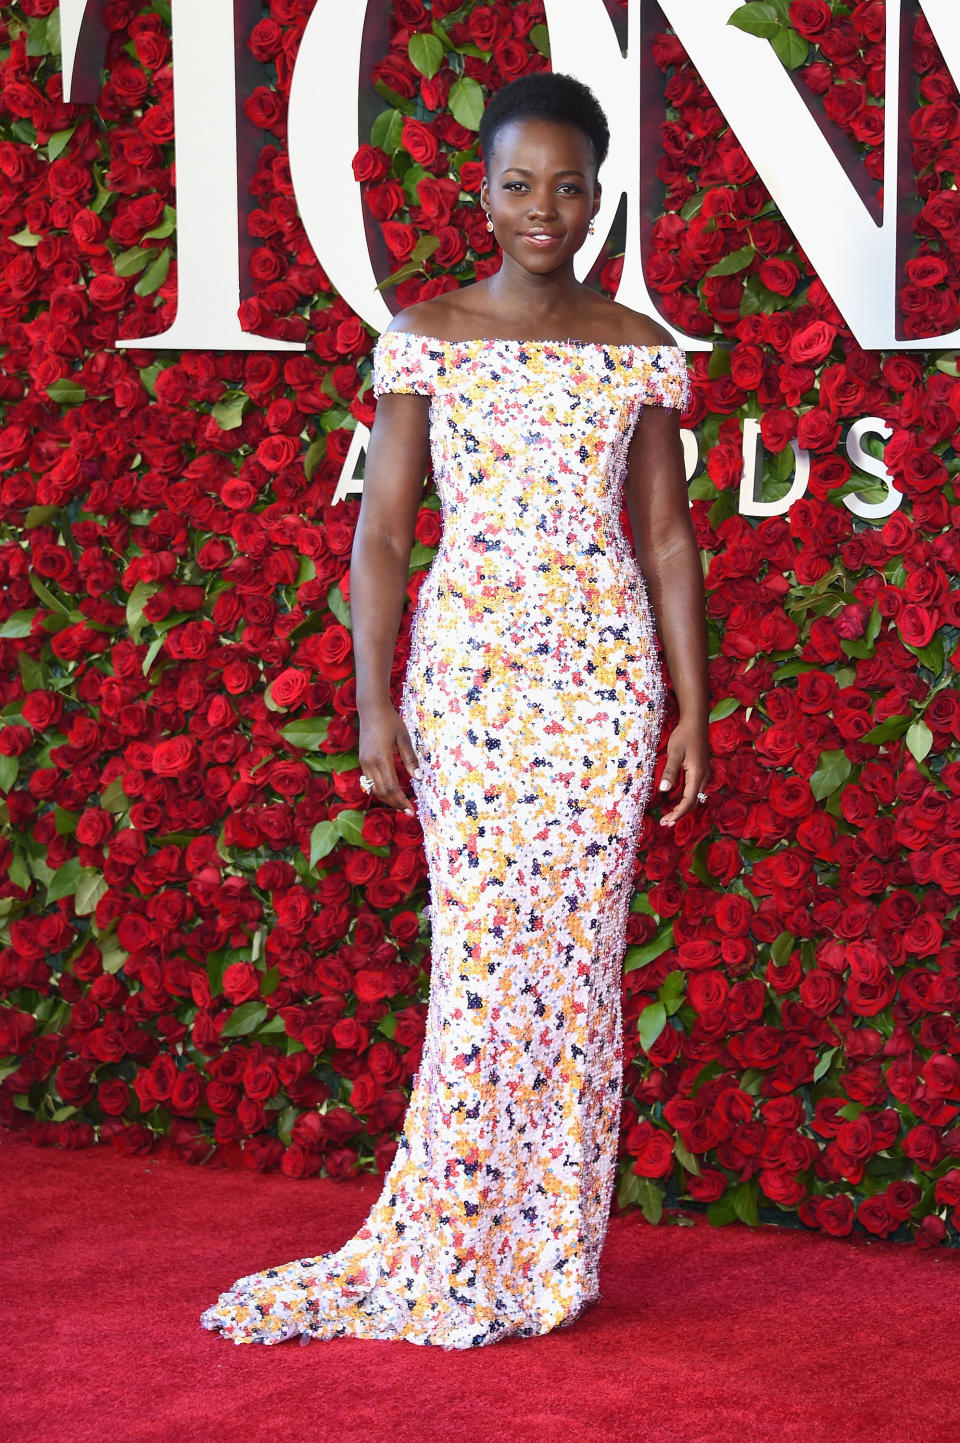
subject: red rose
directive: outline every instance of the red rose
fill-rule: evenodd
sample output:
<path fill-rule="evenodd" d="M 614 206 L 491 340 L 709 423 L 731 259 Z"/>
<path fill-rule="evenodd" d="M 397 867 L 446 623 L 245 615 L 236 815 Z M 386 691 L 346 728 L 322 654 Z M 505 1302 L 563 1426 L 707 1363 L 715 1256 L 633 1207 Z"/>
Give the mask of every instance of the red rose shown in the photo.
<path fill-rule="evenodd" d="M 352 641 L 349 631 L 341 623 L 334 623 L 322 635 L 316 649 L 316 664 L 322 675 L 334 680 L 342 679 L 352 673 Z"/>
<path fill-rule="evenodd" d="M 404 119 L 401 132 L 401 144 L 417 164 L 429 169 L 436 160 L 439 152 L 437 140 L 430 126 L 423 122 L 408 117 Z"/>
<path fill-rule="evenodd" d="M 260 997 L 260 984 L 259 975 L 250 963 L 233 963 L 224 970 L 221 986 L 223 994 L 229 1002 L 236 1006 L 246 1001 Z"/>
<path fill-rule="evenodd" d="M 122 1116 L 129 1106 L 130 1098 L 130 1090 L 126 1083 L 120 1078 L 114 1078 L 101 1083 L 97 1091 L 97 1101 L 103 1112 L 109 1115 L 118 1117 Z"/>
<path fill-rule="evenodd" d="M 822 360 L 829 354 L 837 335 L 836 328 L 823 321 L 815 321 L 793 335 L 790 344 L 789 353 L 792 360 L 801 365 L 810 365 Z"/>
<path fill-rule="evenodd" d="M 63 711 L 63 702 L 61 696 L 55 692 L 41 691 L 31 691 L 25 699 L 22 708 L 23 719 L 37 731 L 43 731 L 57 723 L 61 718 Z"/>
<path fill-rule="evenodd" d="M 276 91 L 261 85 L 254 89 L 244 103 L 245 113 L 253 125 L 281 136 L 286 134 L 286 107 L 283 97 Z"/>
<path fill-rule="evenodd" d="M 800 279 L 800 271 L 793 263 L 782 259 L 766 259 L 759 265 L 758 272 L 761 282 L 774 293 L 785 297 L 793 294 Z"/>
<path fill-rule="evenodd" d="M 823 0 L 791 0 L 789 11 L 791 24 L 804 38 L 815 41 L 828 30 L 833 22 L 833 16 L 829 5 Z"/>
<path fill-rule="evenodd" d="M 840 424 L 828 410 L 821 407 L 813 407 L 800 417 L 797 427 L 797 441 L 802 449 L 818 452 L 832 450 L 837 446 L 840 436 Z"/>
<path fill-rule="evenodd" d="M 656 1178 L 668 1176 L 673 1167 L 673 1143 L 667 1132 L 656 1127 L 647 1120 L 631 1128 L 626 1140 L 627 1151 L 635 1157 L 632 1172 L 641 1176 Z"/>
<path fill-rule="evenodd" d="M 910 603 L 901 608 L 896 619 L 898 628 L 903 639 L 908 645 L 920 648 L 927 646 L 932 640 L 937 628 L 936 614 L 918 605 Z"/>
<path fill-rule="evenodd" d="M 307 689 L 309 679 L 306 673 L 296 668 L 287 668 L 271 682 L 269 689 L 270 698 L 278 708 L 291 708 L 301 701 Z"/>
<path fill-rule="evenodd" d="M 195 758 L 195 748 L 192 739 L 186 736 L 178 736 L 159 742 L 154 749 L 150 765 L 158 776 L 178 777 L 191 766 Z"/>

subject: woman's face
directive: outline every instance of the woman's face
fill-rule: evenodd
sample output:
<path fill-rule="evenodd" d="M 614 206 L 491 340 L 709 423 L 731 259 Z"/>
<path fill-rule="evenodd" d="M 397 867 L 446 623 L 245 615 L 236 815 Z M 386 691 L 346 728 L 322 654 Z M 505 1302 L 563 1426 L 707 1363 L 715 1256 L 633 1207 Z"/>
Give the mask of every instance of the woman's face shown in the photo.
<path fill-rule="evenodd" d="M 528 119 L 510 121 L 498 131 L 479 197 L 494 224 L 495 236 L 505 254 L 526 270 L 545 275 L 571 260 L 584 242 L 590 222 L 600 205 L 600 186 L 596 180 L 593 148 L 587 136 L 574 125 L 550 120 Z"/>

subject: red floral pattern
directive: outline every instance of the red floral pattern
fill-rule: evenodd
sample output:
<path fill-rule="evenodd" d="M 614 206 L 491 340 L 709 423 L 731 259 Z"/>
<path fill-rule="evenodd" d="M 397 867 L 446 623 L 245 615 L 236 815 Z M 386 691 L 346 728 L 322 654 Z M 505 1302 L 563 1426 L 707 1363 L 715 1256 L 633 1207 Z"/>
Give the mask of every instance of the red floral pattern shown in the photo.
<path fill-rule="evenodd" d="M 268 133 L 250 186 L 252 255 L 244 324 L 309 343 L 304 355 L 220 355 L 111 348 L 169 319 L 176 304 L 170 50 L 164 4 L 110 0 L 107 76 L 97 109 L 62 104 L 53 0 L 19 0 L 0 20 L 0 579 L 0 780 L 7 824 L 0 849 L 0 1117 L 40 1141 L 149 1151 L 161 1133 L 188 1160 L 241 1150 L 245 1164 L 301 1176 L 389 1166 L 419 1055 L 429 963 L 419 828 L 408 818 L 365 806 L 358 780 L 346 572 L 357 502 L 331 503 L 354 421 L 370 422 L 370 334 L 333 291 L 300 226 L 285 151 L 285 98 L 311 0 L 271 0 L 248 42 L 267 77 L 247 100 L 247 116 Z M 651 815 L 641 836 L 625 975 L 626 1091 L 620 1198 L 655 1218 L 666 1200 L 706 1203 L 712 1221 L 791 1213 L 826 1232 L 907 1230 L 925 1247 L 960 1233 L 960 847 L 960 699 L 955 674 L 960 616 L 957 469 L 960 392 L 954 356 L 861 352 L 673 35 L 653 42 L 667 101 L 649 277 L 671 322 L 719 343 L 694 361 L 690 410 L 707 461 L 692 485 L 698 539 L 707 554 L 716 773 L 710 804 L 664 836 Z M 394 0 L 390 48 L 374 72 L 386 108 L 354 164 L 372 217 L 381 224 L 400 306 L 489 273 L 499 262 L 477 206 L 476 99 L 548 60 L 539 4 Z M 913 33 L 918 102 L 911 123 L 919 207 L 900 301 L 911 335 L 932 335 L 956 325 L 958 97 L 922 18 Z M 811 47 L 797 79 L 880 181 L 883 6 L 794 0 L 789 17 Z M 840 504 L 845 488 L 867 488 L 838 447 L 848 422 L 870 412 L 894 428 L 885 456 L 905 501 L 882 525 L 859 522 Z M 736 514 L 742 420 L 760 416 L 769 496 L 788 486 L 793 438 L 812 453 L 809 492 L 784 516 L 753 522 Z M 414 598 L 440 533 L 435 498 L 421 508 L 409 595 Z M 615 291 L 619 261 L 609 256 L 601 280 Z"/>

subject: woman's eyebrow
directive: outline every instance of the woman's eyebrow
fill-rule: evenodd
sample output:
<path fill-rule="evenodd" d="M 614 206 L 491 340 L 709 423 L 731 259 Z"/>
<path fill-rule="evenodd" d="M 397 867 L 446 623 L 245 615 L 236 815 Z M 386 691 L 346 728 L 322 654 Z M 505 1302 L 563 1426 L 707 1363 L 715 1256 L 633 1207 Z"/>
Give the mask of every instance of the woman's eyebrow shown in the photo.
<path fill-rule="evenodd" d="M 555 177 L 566 176 L 585 176 L 583 171 L 576 169 L 568 169 L 554 172 Z M 527 176 L 534 173 L 528 169 L 520 167 L 509 167 L 505 169 L 504 174 L 512 172 Z"/>

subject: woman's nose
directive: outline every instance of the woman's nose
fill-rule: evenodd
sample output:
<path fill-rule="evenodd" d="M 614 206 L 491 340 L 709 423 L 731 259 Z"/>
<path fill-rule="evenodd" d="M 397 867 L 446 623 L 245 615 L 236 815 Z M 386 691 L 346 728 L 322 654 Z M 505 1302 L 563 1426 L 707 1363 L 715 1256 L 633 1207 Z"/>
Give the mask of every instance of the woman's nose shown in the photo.
<path fill-rule="evenodd" d="M 540 216 L 553 214 L 555 210 L 555 204 L 552 192 L 537 193 L 535 192 L 531 194 L 528 210 L 531 216 Z"/>

